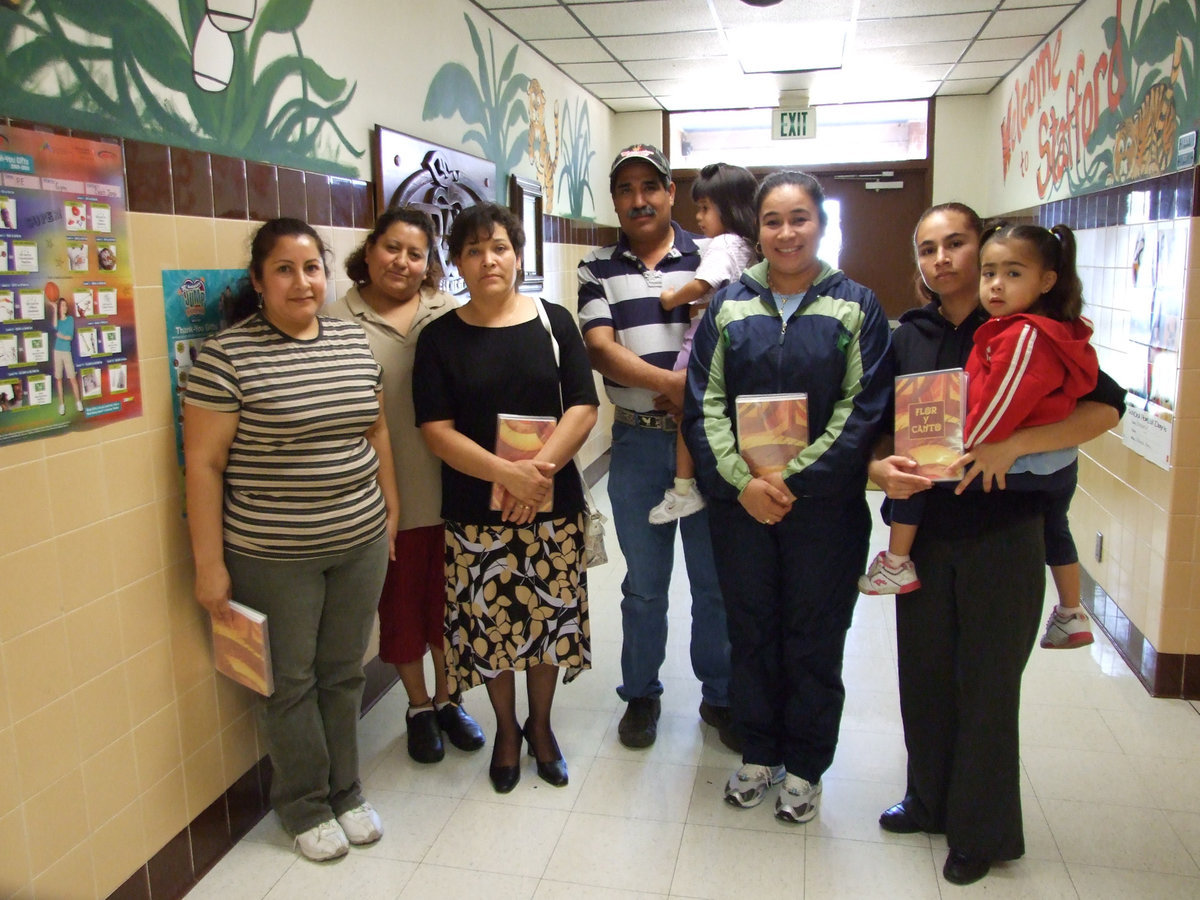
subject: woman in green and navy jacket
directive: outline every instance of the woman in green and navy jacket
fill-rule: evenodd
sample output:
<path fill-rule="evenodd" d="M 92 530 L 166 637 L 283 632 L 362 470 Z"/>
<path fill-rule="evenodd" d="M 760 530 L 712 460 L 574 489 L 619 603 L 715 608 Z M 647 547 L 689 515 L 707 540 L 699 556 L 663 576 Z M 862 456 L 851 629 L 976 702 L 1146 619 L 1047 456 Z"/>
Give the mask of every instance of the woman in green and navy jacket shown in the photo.
<path fill-rule="evenodd" d="M 844 700 L 841 673 L 844 643 L 858 593 L 856 578 L 866 560 L 871 524 L 864 491 L 869 450 L 892 393 L 888 322 L 873 292 L 821 261 L 816 253 L 827 222 L 820 183 L 806 173 L 780 172 L 766 177 L 755 195 L 762 261 L 717 295 L 698 330 L 688 371 L 683 426 L 702 490 L 709 499 L 715 561 L 727 611 L 732 660 L 731 713 L 743 739 L 743 763 L 726 785 L 725 800 L 741 808 L 758 805 L 772 785 L 782 781 L 775 816 L 787 822 L 806 822 L 818 813 L 822 774 L 832 762 Z M 739 395 L 806 392 L 809 444 L 779 471 L 755 478 L 738 451 L 734 406 Z"/>

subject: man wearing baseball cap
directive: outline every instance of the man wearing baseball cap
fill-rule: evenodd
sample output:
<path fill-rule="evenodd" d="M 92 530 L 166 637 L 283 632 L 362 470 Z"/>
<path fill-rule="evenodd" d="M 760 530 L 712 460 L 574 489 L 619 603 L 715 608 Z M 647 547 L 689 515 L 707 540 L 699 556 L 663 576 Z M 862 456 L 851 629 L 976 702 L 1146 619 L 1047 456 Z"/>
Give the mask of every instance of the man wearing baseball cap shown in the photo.
<path fill-rule="evenodd" d="M 602 374 L 608 397 L 615 405 L 609 487 L 617 535 L 628 568 L 622 587 L 622 682 L 617 691 L 628 704 L 619 726 L 620 741 L 628 747 L 650 747 L 656 737 L 663 685 L 658 675 L 666 650 L 668 596 L 674 553 L 676 523 L 650 525 L 647 516 L 674 482 L 676 424 L 671 414 L 681 412 L 685 372 L 672 369 L 690 320 L 686 305 L 666 312 L 658 301 L 663 288 L 678 289 L 693 278 L 701 257 L 696 238 L 670 219 L 675 193 L 668 162 L 658 147 L 638 143 L 620 151 L 610 167 L 610 190 L 622 233 L 615 244 L 593 251 L 579 263 L 579 320 L 593 367 Z M 723 743 L 738 749 L 728 712 L 729 651 L 724 607 L 715 572 L 706 512 L 679 519 L 692 598 L 691 661 L 702 686 L 701 718 L 717 729 Z"/>

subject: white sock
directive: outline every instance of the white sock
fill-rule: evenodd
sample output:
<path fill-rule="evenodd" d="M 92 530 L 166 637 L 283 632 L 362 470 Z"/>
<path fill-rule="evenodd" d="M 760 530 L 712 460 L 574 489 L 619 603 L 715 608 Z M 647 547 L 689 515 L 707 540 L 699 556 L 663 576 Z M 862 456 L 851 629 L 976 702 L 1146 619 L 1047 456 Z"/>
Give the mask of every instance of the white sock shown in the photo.
<path fill-rule="evenodd" d="M 431 702 L 419 707 L 409 706 L 406 714 L 406 718 L 411 718 L 420 713 L 434 710 L 434 704 Z"/>
<path fill-rule="evenodd" d="M 452 701 L 447 700 L 443 702 L 435 701 L 434 705 L 439 712 L 445 708 L 453 705 Z"/>
<path fill-rule="evenodd" d="M 674 480 L 674 492 L 682 496 L 688 495 L 694 486 L 695 482 L 695 478 L 680 478 L 676 477 Z"/>
<path fill-rule="evenodd" d="M 1077 614 L 1083 612 L 1082 607 L 1065 607 L 1058 603 L 1055 608 L 1055 613 L 1058 618 L 1065 620 L 1072 618 Z"/>
<path fill-rule="evenodd" d="M 894 569 L 902 568 L 903 564 L 910 560 L 910 556 L 906 554 L 902 555 L 894 554 L 889 551 L 885 551 L 885 562 L 888 567 Z"/>

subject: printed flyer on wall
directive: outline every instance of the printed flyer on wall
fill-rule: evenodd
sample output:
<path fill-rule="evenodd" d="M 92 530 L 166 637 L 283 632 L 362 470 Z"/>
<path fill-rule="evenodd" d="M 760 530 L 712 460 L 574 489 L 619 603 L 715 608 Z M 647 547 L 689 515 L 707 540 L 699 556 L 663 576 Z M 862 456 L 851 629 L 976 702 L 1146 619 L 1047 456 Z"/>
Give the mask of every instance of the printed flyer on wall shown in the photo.
<path fill-rule="evenodd" d="M 94 427 L 140 415 L 142 408 L 121 152 L 120 145 L 0 126 L 0 445 Z"/>
<path fill-rule="evenodd" d="M 182 471 L 183 463 L 182 397 L 187 385 L 188 373 L 204 341 L 229 323 L 223 321 L 222 310 L 225 301 L 231 296 L 238 281 L 245 276 L 245 269 L 222 270 L 163 270 L 162 277 L 171 384 L 178 459 Z"/>

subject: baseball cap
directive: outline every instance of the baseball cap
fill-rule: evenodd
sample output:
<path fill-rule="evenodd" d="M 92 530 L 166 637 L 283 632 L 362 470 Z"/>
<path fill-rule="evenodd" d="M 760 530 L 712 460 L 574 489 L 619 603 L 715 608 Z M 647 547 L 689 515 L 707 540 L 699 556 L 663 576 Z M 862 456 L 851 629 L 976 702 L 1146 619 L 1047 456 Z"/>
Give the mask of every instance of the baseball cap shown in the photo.
<path fill-rule="evenodd" d="M 622 164 L 631 160 L 642 160 L 647 162 L 670 181 L 671 175 L 670 166 L 666 158 L 660 150 L 652 145 L 642 144 L 634 144 L 620 151 L 614 160 L 610 168 L 610 179 L 615 175 L 618 169 Z"/>

